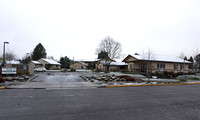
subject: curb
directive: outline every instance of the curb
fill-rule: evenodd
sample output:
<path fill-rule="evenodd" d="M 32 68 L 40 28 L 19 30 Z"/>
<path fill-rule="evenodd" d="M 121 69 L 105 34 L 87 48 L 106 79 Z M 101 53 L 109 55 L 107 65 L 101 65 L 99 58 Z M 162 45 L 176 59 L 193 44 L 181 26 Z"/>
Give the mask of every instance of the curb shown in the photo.
<path fill-rule="evenodd" d="M 0 89 L 5 89 L 5 87 L 0 87 Z"/>
<path fill-rule="evenodd" d="M 200 84 L 200 83 L 176 83 L 174 84 L 149 84 L 135 85 L 109 85 L 105 86 L 106 88 L 119 87 L 133 87 L 146 86 L 166 86 L 179 85 L 195 85 L 196 84 L 196 85 Z"/>
<path fill-rule="evenodd" d="M 84 80 L 88 82 L 87 78 L 81 75 L 80 77 L 84 79 Z"/>
<path fill-rule="evenodd" d="M 36 74 L 36 75 L 29 79 L 27 82 L 29 82 L 38 76 L 38 74 Z"/>

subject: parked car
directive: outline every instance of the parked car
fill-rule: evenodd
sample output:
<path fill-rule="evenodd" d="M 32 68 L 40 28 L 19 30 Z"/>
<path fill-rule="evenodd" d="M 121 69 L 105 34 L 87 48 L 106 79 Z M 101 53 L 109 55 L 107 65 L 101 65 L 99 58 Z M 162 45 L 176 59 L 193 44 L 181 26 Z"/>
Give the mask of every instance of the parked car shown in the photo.
<path fill-rule="evenodd" d="M 46 68 L 42 67 L 37 67 L 39 68 L 35 68 L 34 71 L 35 72 L 46 72 Z"/>

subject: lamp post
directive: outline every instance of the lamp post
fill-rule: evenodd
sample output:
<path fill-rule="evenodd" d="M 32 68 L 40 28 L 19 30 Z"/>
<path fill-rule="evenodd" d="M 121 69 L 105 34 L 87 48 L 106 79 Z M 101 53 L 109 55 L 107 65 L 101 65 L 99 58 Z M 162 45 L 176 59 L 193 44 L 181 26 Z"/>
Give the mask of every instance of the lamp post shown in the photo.
<path fill-rule="evenodd" d="M 25 59 L 26 63 L 27 65 L 29 61 L 28 60 L 29 53 L 26 53 L 26 61 Z"/>
<path fill-rule="evenodd" d="M 3 62 L 2 67 L 6 66 L 5 65 L 5 44 L 9 44 L 9 42 L 4 42 L 3 55 Z"/>

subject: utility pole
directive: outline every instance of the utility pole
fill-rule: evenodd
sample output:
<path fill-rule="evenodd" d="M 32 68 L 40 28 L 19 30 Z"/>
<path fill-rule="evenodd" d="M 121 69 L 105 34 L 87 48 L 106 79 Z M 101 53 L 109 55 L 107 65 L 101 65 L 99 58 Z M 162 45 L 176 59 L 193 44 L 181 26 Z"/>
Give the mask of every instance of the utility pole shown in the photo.
<path fill-rule="evenodd" d="M 28 62 L 28 57 L 29 53 L 26 53 L 26 60 L 25 61 L 27 65 L 29 61 Z"/>
<path fill-rule="evenodd" d="M 184 57 L 184 61 L 183 70 L 183 80 L 185 80 L 185 59 Z"/>
<path fill-rule="evenodd" d="M 3 62 L 2 67 L 5 67 L 5 44 L 9 44 L 9 42 L 4 42 L 3 55 Z"/>

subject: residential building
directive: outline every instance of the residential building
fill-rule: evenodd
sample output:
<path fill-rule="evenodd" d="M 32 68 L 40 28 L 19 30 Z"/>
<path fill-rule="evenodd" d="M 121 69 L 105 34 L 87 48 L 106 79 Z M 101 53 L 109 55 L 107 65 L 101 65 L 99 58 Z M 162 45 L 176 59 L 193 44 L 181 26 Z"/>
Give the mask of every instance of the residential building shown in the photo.
<path fill-rule="evenodd" d="M 28 64 L 29 66 L 29 73 L 32 74 L 34 73 L 34 69 L 39 67 L 43 67 L 43 66 L 40 62 L 36 61 L 33 61 L 33 60 Z"/>
<path fill-rule="evenodd" d="M 118 71 L 122 71 L 126 69 L 127 68 L 127 64 L 124 62 L 118 62 L 112 61 L 111 63 L 110 61 L 109 70 L 110 71 L 114 71 L 114 72 Z M 98 61 L 96 65 L 96 69 L 102 71 L 106 71 L 107 67 L 109 63 L 108 61 L 101 60 L 99 61 Z"/>
<path fill-rule="evenodd" d="M 70 65 L 70 69 L 87 69 L 88 66 L 89 65 L 83 62 L 77 61 L 75 62 Z"/>
<path fill-rule="evenodd" d="M 82 62 L 86 64 L 87 64 L 87 69 L 88 69 L 92 70 L 96 68 L 95 66 L 96 64 L 99 59 L 77 59 L 73 61 L 76 62 Z"/>
<path fill-rule="evenodd" d="M 40 62 L 43 66 L 44 67 L 48 70 L 60 70 L 61 66 L 60 68 L 61 64 L 54 60 L 50 59 L 49 59 L 42 58 L 37 61 Z"/>
<path fill-rule="evenodd" d="M 153 73 L 158 72 L 164 72 L 164 71 L 177 73 L 179 72 L 183 72 L 188 73 L 188 65 L 191 63 L 188 61 L 184 61 L 184 60 L 177 57 L 169 56 L 159 55 L 155 55 L 150 59 L 149 59 L 143 55 L 136 54 L 134 55 L 129 55 L 122 61 L 128 64 L 128 68 L 127 68 L 129 72 L 137 72 L 141 73 L 142 72 L 146 72 L 147 70 L 148 64 L 151 64 L 151 68 L 150 68 Z"/>

